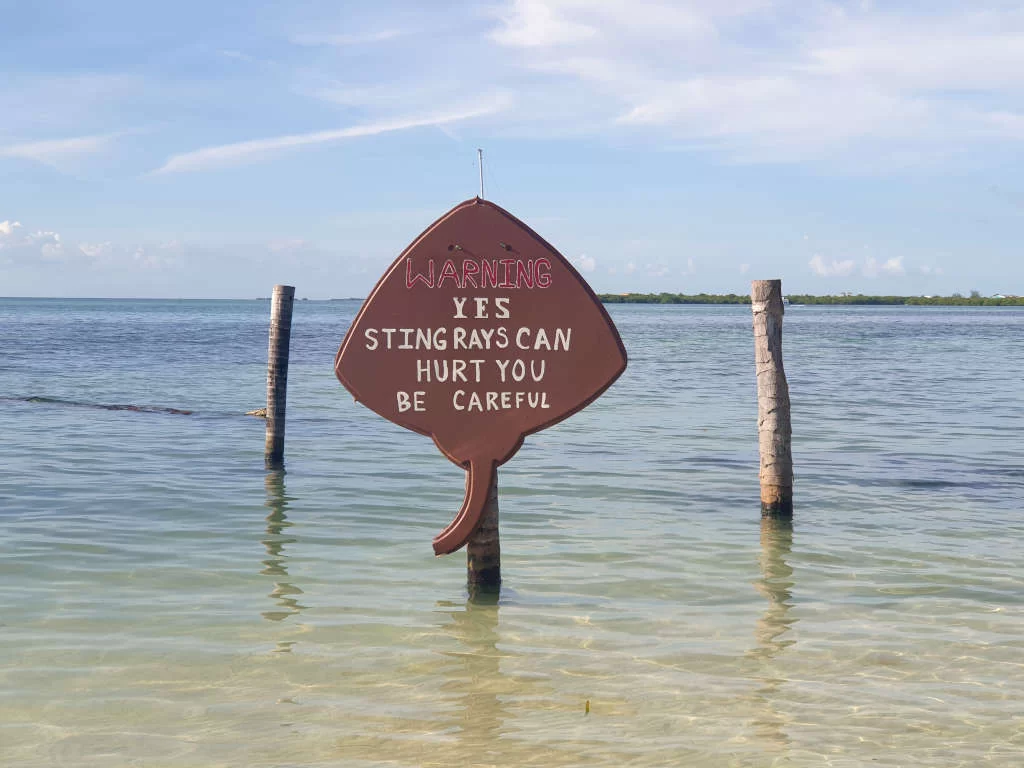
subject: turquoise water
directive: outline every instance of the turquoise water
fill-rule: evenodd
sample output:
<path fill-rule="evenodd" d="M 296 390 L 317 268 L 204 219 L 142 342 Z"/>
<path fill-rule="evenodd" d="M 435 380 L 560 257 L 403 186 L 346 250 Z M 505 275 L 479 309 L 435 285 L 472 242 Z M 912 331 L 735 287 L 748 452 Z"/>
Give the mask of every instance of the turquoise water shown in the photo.
<path fill-rule="evenodd" d="M 795 511 L 793 528 L 760 523 L 755 398 L 750 308 L 611 306 L 631 360 L 624 377 L 587 410 L 536 436 L 499 472 L 504 588 L 497 606 L 467 601 L 464 554 L 434 559 L 429 543 L 462 503 L 463 477 L 426 438 L 401 430 L 355 404 L 332 376 L 332 360 L 357 302 L 295 303 L 285 476 L 263 471 L 263 422 L 242 414 L 264 404 L 268 302 L 0 300 L 0 523 L 0 763 L 7 768 L 119 766 L 955 766 L 1024 765 L 1024 310 L 1010 309 L 792 307 L 785 316 L 785 359 L 793 400 Z M 129 404 L 154 410 L 108 410 L 95 406 Z"/>

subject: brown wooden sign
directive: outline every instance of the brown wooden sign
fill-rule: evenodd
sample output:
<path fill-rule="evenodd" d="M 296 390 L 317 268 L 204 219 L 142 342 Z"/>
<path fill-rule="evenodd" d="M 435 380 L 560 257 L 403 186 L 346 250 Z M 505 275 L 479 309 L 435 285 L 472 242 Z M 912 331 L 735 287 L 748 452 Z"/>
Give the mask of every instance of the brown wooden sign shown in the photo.
<path fill-rule="evenodd" d="M 431 437 L 446 457 L 469 472 L 466 498 L 455 520 L 434 539 L 435 554 L 447 554 L 461 548 L 478 524 L 496 468 L 516 454 L 525 436 L 561 421 L 591 403 L 625 370 L 627 358 L 621 339 L 603 306 L 569 262 L 533 231 L 499 206 L 476 197 L 458 205 L 430 226 L 392 264 L 364 304 L 345 337 L 335 361 L 335 374 L 356 399 L 391 422 Z"/>

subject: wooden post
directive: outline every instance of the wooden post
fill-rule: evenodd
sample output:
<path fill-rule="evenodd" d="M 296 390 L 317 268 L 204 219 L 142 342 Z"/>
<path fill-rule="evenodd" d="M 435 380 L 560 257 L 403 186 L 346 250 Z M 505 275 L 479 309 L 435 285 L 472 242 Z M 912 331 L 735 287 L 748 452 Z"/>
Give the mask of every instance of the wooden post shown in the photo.
<path fill-rule="evenodd" d="M 272 298 L 268 353 L 266 430 L 265 451 L 265 464 L 268 469 L 278 469 L 283 467 L 287 379 L 292 312 L 295 287 L 275 284 Z"/>
<path fill-rule="evenodd" d="M 790 399 L 782 358 L 782 325 L 784 311 L 781 280 L 754 280 L 751 289 L 758 399 L 758 419 L 760 459 L 761 516 L 791 516 L 793 475 L 791 445 Z"/>
<path fill-rule="evenodd" d="M 477 527 L 467 541 L 467 579 L 470 596 L 493 594 L 499 591 L 501 582 L 500 561 L 499 512 L 497 490 L 497 472 L 489 490 L 486 505 Z M 469 480 L 467 472 L 467 491 Z"/>

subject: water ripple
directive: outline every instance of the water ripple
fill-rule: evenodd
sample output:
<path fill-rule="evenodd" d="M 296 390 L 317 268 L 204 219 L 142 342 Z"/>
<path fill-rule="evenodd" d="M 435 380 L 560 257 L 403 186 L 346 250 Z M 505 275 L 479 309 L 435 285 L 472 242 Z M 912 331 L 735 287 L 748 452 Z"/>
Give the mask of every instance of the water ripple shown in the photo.
<path fill-rule="evenodd" d="M 0 652 L 5 660 L 0 715 L 5 768 L 65 765 L 435 766 L 457 764 L 541 766 L 1014 765 L 1022 761 L 1024 662 L 1023 448 L 1024 311 L 798 307 L 785 315 L 785 355 L 793 398 L 797 509 L 792 527 L 759 520 L 755 400 L 749 308 L 612 306 L 631 359 L 623 378 L 591 408 L 531 438 L 500 473 L 504 589 L 496 603 L 467 599 L 463 556 L 434 558 L 429 543 L 461 504 L 464 475 L 429 443 L 354 405 L 332 376 L 330 361 L 358 305 L 348 302 L 296 304 L 285 474 L 263 471 L 263 422 L 240 415 L 265 400 L 266 302 L 100 302 L 1 300 L 0 410 L 7 438 L 0 445 L 0 571 Z M 158 412 L 110 410 L 104 404 L 139 403 Z"/>

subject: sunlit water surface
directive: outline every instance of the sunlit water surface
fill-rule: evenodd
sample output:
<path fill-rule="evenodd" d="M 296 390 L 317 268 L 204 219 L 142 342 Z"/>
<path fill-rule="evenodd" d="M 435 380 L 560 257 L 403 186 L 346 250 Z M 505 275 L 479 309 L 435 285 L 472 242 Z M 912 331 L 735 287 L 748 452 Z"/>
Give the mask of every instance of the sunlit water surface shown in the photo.
<path fill-rule="evenodd" d="M 426 438 L 399 429 L 354 403 L 332 376 L 333 355 L 359 304 L 296 302 L 290 375 L 286 475 L 263 471 L 263 421 L 241 414 L 265 402 L 267 302 L 1 301 L 0 306 L 0 710 L 0 763 L 7 768 L 122 766 L 795 766 L 1024 766 L 1024 312 L 1014 309 L 790 308 L 785 318 L 785 358 L 792 394 L 797 507 L 792 528 L 760 522 L 753 347 L 749 307 L 610 307 L 630 355 L 629 369 L 607 394 L 570 420 L 532 437 L 500 473 L 504 587 L 497 605 L 467 601 L 464 554 L 434 559 L 429 544 L 462 502 L 463 476 Z M 94 408 L 125 404 L 195 411 L 192 415 Z"/>

